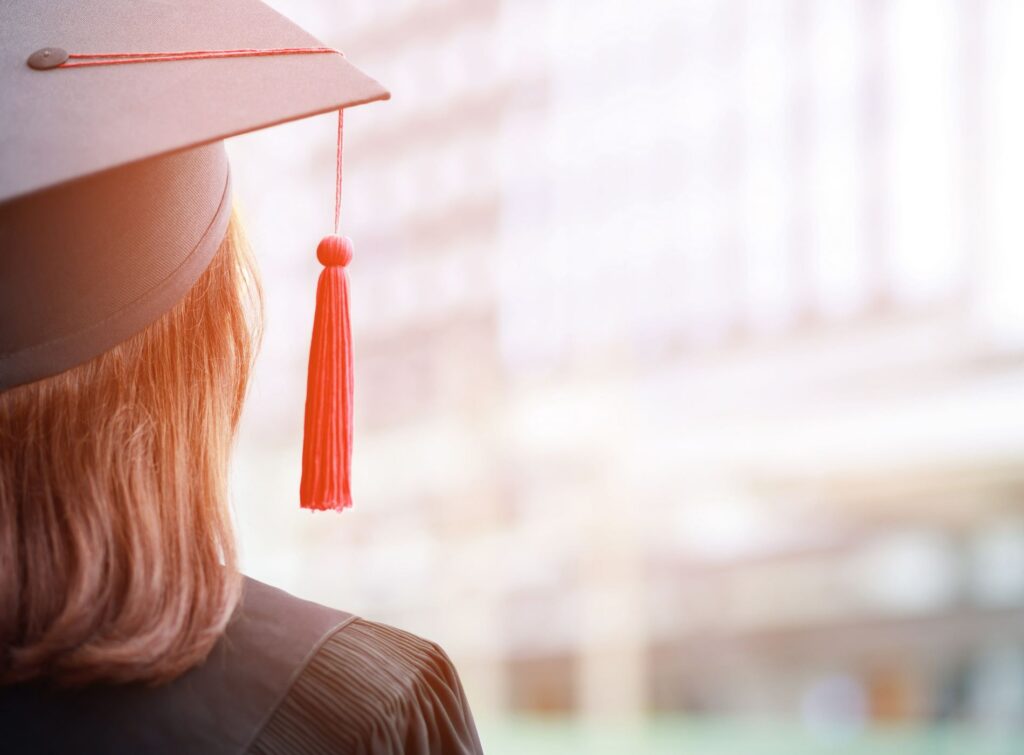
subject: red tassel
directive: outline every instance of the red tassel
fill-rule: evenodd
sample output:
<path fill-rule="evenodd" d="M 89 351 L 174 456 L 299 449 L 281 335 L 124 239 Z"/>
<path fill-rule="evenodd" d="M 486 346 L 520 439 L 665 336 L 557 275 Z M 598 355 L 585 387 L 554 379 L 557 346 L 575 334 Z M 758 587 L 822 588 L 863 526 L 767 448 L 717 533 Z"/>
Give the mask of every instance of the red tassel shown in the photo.
<path fill-rule="evenodd" d="M 320 510 L 342 510 L 351 506 L 350 471 L 352 432 L 353 384 L 351 337 L 348 304 L 348 282 L 345 266 L 352 260 L 352 244 L 349 238 L 336 235 L 324 237 L 318 246 L 317 255 L 324 268 L 319 277 L 308 374 L 300 497 L 301 507 Z"/>

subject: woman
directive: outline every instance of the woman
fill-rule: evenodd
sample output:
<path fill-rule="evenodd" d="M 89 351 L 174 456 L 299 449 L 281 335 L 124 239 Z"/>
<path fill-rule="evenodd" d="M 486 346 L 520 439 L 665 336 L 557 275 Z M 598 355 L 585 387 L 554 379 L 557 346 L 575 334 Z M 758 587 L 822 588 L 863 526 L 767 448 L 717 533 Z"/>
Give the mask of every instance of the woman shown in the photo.
<path fill-rule="evenodd" d="M 238 574 L 226 489 L 229 452 L 242 407 L 259 328 L 259 287 L 237 220 L 230 212 L 230 180 L 222 138 L 233 133 L 387 96 L 380 86 L 255 0 L 175 3 L 104 0 L 55 9 L 51 3 L 20 1 L 5 6 L 0 22 L 0 81 L 14 106 L 0 123 L 0 353 L 0 740 L 4 753 L 475 753 L 481 748 L 457 673 L 439 646 L 408 633 L 298 599 Z M 209 51 L 186 60 L 65 70 L 53 58 L 76 59 L 60 49 L 25 50 L 24 39 L 53 39 L 64 34 L 81 50 Z M 212 52 L 248 51 L 246 60 L 210 59 Z M 226 76 L 242 91 L 224 89 Z"/>
<path fill-rule="evenodd" d="M 306 603 L 238 575 L 226 495 L 228 452 L 242 405 L 253 350 L 258 291 L 236 219 L 205 272 L 179 304 L 142 332 L 71 371 L 0 392 L 0 642 L 5 650 L 0 697 L 0 728 L 5 752 L 229 752 L 278 753 L 311 752 L 476 752 L 479 748 L 467 703 L 450 662 L 437 646 L 406 633 Z"/>

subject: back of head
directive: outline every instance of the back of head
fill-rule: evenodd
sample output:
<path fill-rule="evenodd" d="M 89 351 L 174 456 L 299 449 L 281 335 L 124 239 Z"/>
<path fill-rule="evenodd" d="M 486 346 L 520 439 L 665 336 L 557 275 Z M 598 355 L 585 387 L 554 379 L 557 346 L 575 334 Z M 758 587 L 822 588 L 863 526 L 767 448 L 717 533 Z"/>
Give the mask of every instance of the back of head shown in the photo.
<path fill-rule="evenodd" d="M 42 678 L 72 685 L 97 681 L 165 681 L 202 660 L 218 639 L 237 602 L 240 584 L 226 491 L 228 455 L 244 397 L 258 329 L 259 289 L 236 219 L 207 269 L 180 302 L 141 332 L 91 360 L 60 374 L 0 392 L 0 649 L 0 683 Z"/>

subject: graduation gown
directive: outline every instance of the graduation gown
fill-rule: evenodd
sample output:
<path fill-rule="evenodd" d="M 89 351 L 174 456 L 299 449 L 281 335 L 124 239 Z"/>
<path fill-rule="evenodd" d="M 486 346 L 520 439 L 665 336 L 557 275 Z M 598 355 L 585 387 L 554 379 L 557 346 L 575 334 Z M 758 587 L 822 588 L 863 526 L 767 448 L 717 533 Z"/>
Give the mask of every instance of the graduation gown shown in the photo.
<path fill-rule="evenodd" d="M 13 755 L 21 753 L 99 755 L 129 753 L 160 755 L 294 755 L 312 753 L 350 753 L 372 755 L 394 753 L 466 755 L 483 752 L 469 707 L 455 668 L 440 647 L 415 635 L 300 599 L 247 577 L 240 607 L 206 661 L 165 686 L 99 685 L 68 691 L 36 683 L 0 688 L 0 751 Z"/>

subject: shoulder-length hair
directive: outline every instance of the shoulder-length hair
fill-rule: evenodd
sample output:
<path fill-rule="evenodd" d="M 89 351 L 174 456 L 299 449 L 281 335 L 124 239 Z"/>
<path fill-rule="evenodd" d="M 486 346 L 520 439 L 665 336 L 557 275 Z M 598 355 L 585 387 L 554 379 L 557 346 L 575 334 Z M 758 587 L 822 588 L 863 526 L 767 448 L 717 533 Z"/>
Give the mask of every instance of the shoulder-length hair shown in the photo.
<path fill-rule="evenodd" d="M 262 295 L 237 218 L 232 217 L 227 236 L 206 271 L 177 306 L 139 333 L 105 353 L 62 374 L 0 392 L 0 684 L 43 678 L 62 684 L 169 680 L 204 659 L 220 636 L 238 601 L 241 585 L 227 496 L 227 460 L 243 402 L 260 327 Z"/>

